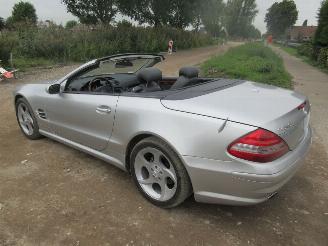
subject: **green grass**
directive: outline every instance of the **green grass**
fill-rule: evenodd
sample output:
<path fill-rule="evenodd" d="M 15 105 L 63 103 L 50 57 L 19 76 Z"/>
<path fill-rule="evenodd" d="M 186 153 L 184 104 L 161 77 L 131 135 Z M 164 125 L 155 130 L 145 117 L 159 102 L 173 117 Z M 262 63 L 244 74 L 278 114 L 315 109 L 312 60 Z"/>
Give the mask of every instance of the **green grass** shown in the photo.
<path fill-rule="evenodd" d="M 297 48 L 286 46 L 278 44 L 276 44 L 274 45 L 280 48 L 291 55 L 295 56 L 299 56 L 297 57 L 301 56 L 298 54 Z"/>
<path fill-rule="evenodd" d="M 288 88 L 292 88 L 291 75 L 285 70 L 282 59 L 278 56 L 269 48 L 260 43 L 249 43 L 247 44 L 233 48 L 223 55 L 214 57 L 207 61 L 201 66 L 203 75 L 207 77 L 219 77 L 249 80 L 281 87 Z"/>

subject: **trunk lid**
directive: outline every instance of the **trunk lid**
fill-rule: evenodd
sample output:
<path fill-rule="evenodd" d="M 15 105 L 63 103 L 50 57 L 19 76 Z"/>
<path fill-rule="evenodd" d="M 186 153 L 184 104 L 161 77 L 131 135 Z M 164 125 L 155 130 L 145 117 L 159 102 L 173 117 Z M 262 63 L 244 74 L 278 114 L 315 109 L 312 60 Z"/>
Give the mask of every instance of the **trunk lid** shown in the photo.
<path fill-rule="evenodd" d="M 291 149 L 294 149 L 303 139 L 308 128 L 309 120 L 309 112 L 310 108 L 309 103 L 304 96 L 292 91 L 272 86 L 247 81 L 236 83 L 228 83 L 225 79 L 224 83 L 220 80 L 212 83 L 222 83 L 225 85 L 221 88 L 217 87 L 211 89 L 206 85 L 197 86 L 202 93 L 197 94 L 195 86 L 191 91 L 192 96 L 185 99 L 182 95 L 179 100 L 179 94 L 188 94 L 188 89 L 166 97 L 162 99 L 162 104 L 169 109 L 191 113 L 228 120 L 267 129 L 281 136 L 287 143 Z M 307 102 L 303 109 L 297 108 L 305 102 Z"/>

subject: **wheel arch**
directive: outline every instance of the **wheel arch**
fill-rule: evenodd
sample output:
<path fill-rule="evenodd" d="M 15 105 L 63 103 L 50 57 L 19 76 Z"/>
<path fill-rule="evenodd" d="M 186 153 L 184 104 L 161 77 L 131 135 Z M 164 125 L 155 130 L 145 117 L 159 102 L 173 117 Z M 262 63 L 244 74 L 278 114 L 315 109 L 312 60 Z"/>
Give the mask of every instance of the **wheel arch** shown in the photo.
<path fill-rule="evenodd" d="M 16 95 L 15 96 L 14 100 L 15 112 L 17 110 L 16 105 L 18 100 L 21 99 L 25 99 L 27 102 L 27 100 L 23 95 L 19 94 L 18 94 Z"/>
<path fill-rule="evenodd" d="M 176 148 L 166 139 L 159 135 L 155 133 L 149 132 L 141 132 L 132 137 L 128 144 L 126 148 L 125 157 L 125 166 L 126 170 L 130 173 L 131 172 L 131 168 L 130 157 L 132 151 L 135 145 L 139 143 L 141 141 L 145 139 L 150 137 L 154 137 L 164 142 L 171 147 L 173 151 L 177 154 L 179 158 L 185 166 L 184 162 Z"/>
<path fill-rule="evenodd" d="M 26 99 L 25 98 L 23 95 L 19 94 L 15 95 L 15 105 L 16 103 L 18 100 L 18 99 L 22 98 Z"/>

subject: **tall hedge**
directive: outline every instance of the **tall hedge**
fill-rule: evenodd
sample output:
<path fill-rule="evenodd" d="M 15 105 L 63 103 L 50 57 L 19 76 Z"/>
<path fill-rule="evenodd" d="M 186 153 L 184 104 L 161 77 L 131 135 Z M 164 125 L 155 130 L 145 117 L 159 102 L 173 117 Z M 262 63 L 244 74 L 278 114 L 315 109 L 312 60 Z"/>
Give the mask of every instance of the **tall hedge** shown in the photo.
<path fill-rule="evenodd" d="M 8 65 L 9 60 L 10 56 L 10 52 L 16 47 L 17 47 L 19 40 L 17 33 L 7 32 L 0 32 L 0 57 L 1 63 L 5 64 L 3 65 Z"/>
<path fill-rule="evenodd" d="M 160 52 L 166 50 L 169 39 L 174 39 L 177 49 L 185 49 L 204 46 L 213 44 L 213 40 L 210 36 L 193 32 L 164 27 L 160 28 L 142 27 L 136 27 L 125 25 L 118 25 L 118 27 L 100 26 L 92 28 L 88 27 L 82 27 L 71 30 L 55 26 L 53 27 L 25 30 L 18 33 L 4 33 L 0 37 L 0 54 L 5 49 L 4 53 L 8 52 L 8 47 L 1 45 L 7 42 L 9 36 L 14 37 L 13 44 L 9 49 L 13 52 L 16 57 L 35 58 L 44 58 L 59 61 L 84 61 L 99 57 L 117 53 L 134 52 Z"/>
<path fill-rule="evenodd" d="M 328 0 L 326 0 L 322 2 L 322 5 L 319 12 L 318 28 L 316 32 L 315 38 L 314 40 L 316 45 L 323 46 L 328 46 Z"/>

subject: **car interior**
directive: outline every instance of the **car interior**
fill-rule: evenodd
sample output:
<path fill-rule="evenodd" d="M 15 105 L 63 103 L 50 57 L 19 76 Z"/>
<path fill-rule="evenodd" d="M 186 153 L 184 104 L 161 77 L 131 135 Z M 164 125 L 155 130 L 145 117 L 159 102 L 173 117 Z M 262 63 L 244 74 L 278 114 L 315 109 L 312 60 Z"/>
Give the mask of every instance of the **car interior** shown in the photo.
<path fill-rule="evenodd" d="M 194 67 L 185 67 L 180 69 L 178 78 L 174 77 L 163 77 L 162 71 L 154 67 L 144 68 L 135 73 L 120 73 L 84 76 L 79 76 L 68 81 L 65 91 L 68 92 L 75 92 L 77 93 L 82 92 L 106 94 L 121 93 L 125 92 L 136 93 L 146 93 L 169 90 L 179 89 L 192 86 L 210 81 L 212 79 L 199 78 L 199 70 Z"/>

